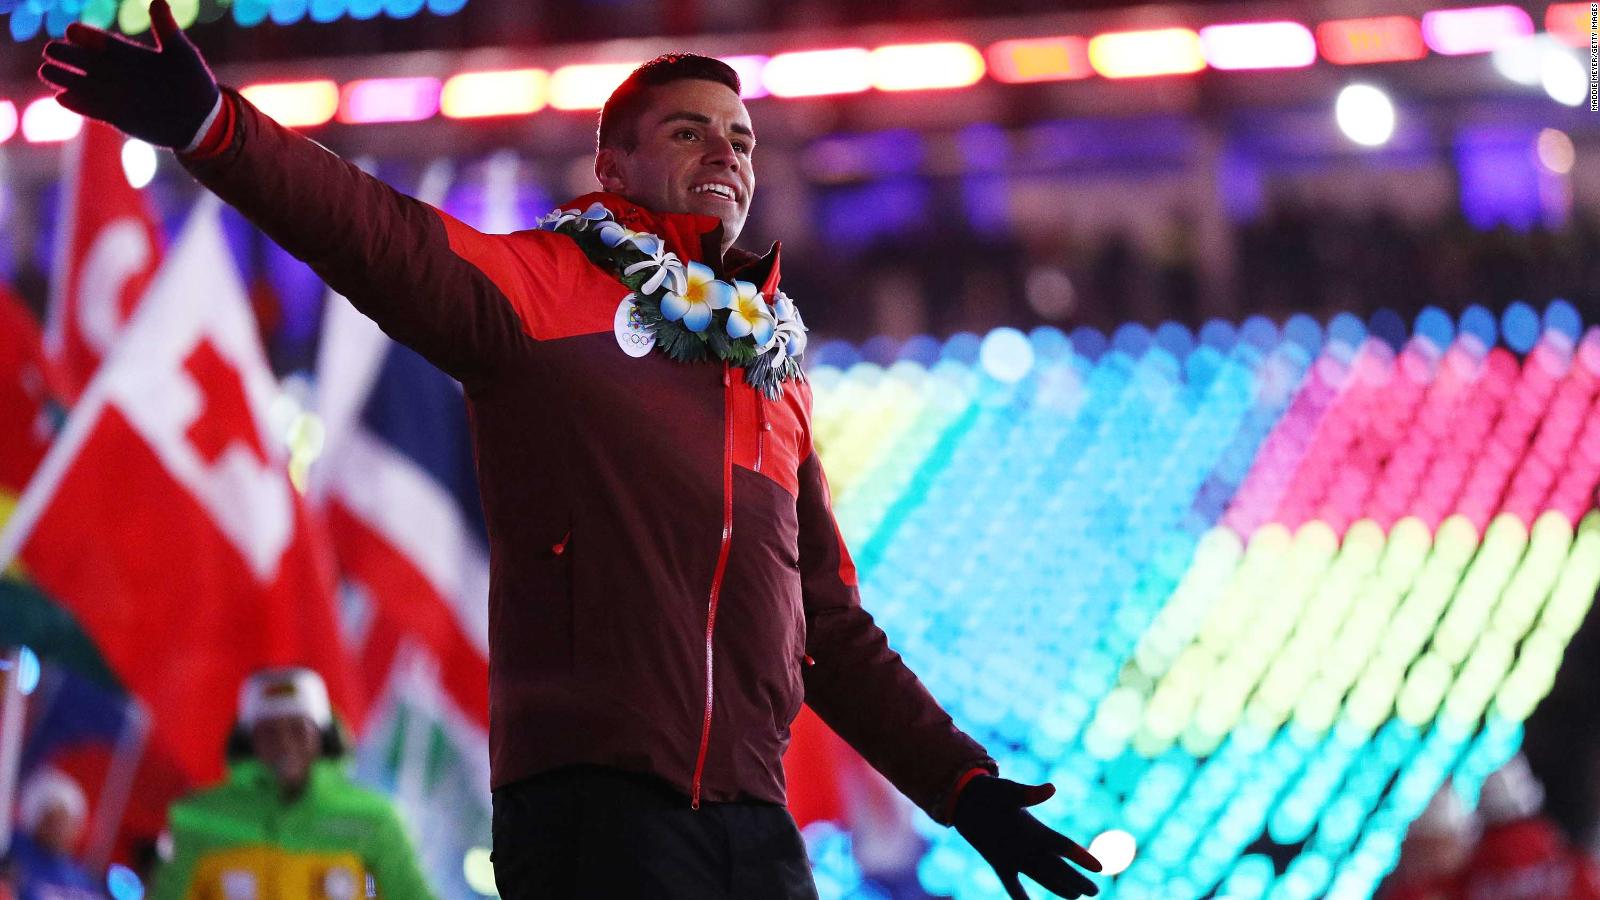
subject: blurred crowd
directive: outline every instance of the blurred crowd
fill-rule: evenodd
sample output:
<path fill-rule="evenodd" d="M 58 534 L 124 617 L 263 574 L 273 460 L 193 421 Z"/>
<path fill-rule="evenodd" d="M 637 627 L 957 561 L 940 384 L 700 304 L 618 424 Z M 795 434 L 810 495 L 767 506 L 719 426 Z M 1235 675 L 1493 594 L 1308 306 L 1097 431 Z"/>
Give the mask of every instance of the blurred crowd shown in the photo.
<path fill-rule="evenodd" d="M 1600 897 L 1600 867 L 1592 856 L 1573 846 L 1555 824 L 1543 814 L 1545 790 L 1520 754 L 1484 781 L 1475 810 L 1467 805 L 1453 785 L 1446 783 L 1412 826 L 1403 844 L 1400 861 L 1378 893 L 1379 900 L 1593 900 Z"/>
<path fill-rule="evenodd" d="M 1122 230 L 1085 236 L 1063 232 L 1001 239 L 952 230 L 949 218 L 927 234 L 898 236 L 842 260 L 796 258 L 784 268 L 796 296 L 825 298 L 807 305 L 807 323 L 830 336 L 860 341 L 875 335 L 947 334 L 1010 325 L 1091 326 L 1108 330 L 1130 320 L 1152 325 L 1171 319 L 1194 327 L 1214 316 L 1236 321 L 1258 313 L 1280 321 L 1299 311 L 1324 320 L 1343 310 L 1365 316 L 1380 308 L 1393 309 L 1408 320 L 1428 304 L 1456 311 L 1476 302 L 1497 310 L 1517 299 L 1538 304 L 1560 296 L 1574 303 L 1588 322 L 1600 317 L 1600 214 L 1580 210 L 1565 227 L 1517 231 L 1503 224 L 1487 230 L 1476 229 L 1459 213 L 1428 221 L 1409 220 L 1387 210 L 1356 213 L 1285 200 L 1272 206 L 1261 218 L 1234 227 L 1223 261 L 1205 259 L 1191 222 L 1176 216 L 1162 235 L 1150 240 Z"/>

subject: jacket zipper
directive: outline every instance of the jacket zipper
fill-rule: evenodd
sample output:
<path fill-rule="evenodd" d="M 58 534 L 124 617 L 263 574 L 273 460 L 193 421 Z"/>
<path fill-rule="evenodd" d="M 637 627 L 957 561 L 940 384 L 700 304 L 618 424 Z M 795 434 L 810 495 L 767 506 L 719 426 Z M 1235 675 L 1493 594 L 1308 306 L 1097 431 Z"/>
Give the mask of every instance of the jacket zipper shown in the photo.
<path fill-rule="evenodd" d="M 708 749 L 713 703 L 713 640 L 716 611 L 731 544 L 732 512 L 732 492 L 733 392 L 730 388 L 731 383 L 729 363 L 724 359 L 723 383 L 725 407 L 725 433 L 723 467 L 723 484 L 724 494 L 721 545 L 710 589 L 705 643 L 706 693 L 701 737 L 692 784 L 691 808 L 698 811 L 704 764 Z"/>
<path fill-rule="evenodd" d="M 765 395 L 759 390 L 755 390 L 754 394 L 758 412 L 759 425 L 757 433 L 757 443 L 754 467 L 754 471 L 758 473 L 762 472 L 762 466 L 764 447 L 764 439 L 767 432 L 771 431 L 772 427 L 767 417 Z"/>

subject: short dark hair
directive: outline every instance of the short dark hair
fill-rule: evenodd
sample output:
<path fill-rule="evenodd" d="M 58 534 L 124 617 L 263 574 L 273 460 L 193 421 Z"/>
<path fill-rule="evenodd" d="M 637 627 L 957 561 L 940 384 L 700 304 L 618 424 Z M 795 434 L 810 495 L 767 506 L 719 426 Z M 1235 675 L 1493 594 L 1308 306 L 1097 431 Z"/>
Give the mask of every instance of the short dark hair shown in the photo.
<path fill-rule="evenodd" d="M 630 153 L 637 148 L 639 140 L 638 119 L 648 102 L 648 89 L 680 80 L 695 79 L 710 81 L 727 86 L 737 94 L 741 93 L 740 79 L 732 67 L 718 59 L 690 53 L 672 53 L 659 56 L 639 66 L 614 90 L 602 108 L 599 118 L 597 148 L 616 147 Z"/>

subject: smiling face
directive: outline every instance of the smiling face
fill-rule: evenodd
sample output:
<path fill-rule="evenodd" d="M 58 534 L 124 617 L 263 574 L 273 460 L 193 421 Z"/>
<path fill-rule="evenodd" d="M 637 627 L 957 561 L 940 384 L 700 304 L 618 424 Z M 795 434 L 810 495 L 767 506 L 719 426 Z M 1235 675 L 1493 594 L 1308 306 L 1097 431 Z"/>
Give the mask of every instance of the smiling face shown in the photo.
<path fill-rule="evenodd" d="M 638 141 L 631 151 L 621 146 L 601 147 L 596 158 L 596 172 L 602 187 L 659 213 L 701 213 L 719 218 L 723 224 L 723 251 L 729 249 L 743 228 L 756 184 L 751 160 L 755 141 L 747 110 L 733 89 L 716 82 L 691 77 L 649 88 L 648 100 L 633 126 Z"/>

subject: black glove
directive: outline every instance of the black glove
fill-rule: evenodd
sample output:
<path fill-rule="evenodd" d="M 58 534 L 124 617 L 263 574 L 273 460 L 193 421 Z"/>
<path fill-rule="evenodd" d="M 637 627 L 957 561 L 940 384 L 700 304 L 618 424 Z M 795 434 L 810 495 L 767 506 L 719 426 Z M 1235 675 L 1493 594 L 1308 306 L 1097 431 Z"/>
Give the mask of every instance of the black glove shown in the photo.
<path fill-rule="evenodd" d="M 190 143 L 219 100 L 219 86 L 195 47 L 177 26 L 167 0 L 154 0 L 149 11 L 156 44 L 153 48 L 81 23 L 69 24 L 64 41 L 47 42 L 39 77 L 60 92 L 56 98 L 62 107 L 104 122 L 131 136 L 159 146 L 181 149 Z"/>
<path fill-rule="evenodd" d="M 954 814 L 954 827 L 994 869 L 1012 900 L 1028 900 L 1017 875 L 1024 874 L 1059 896 L 1067 898 L 1096 895 L 1099 889 L 1081 873 L 1066 864 L 1062 857 L 1092 872 L 1099 872 L 1102 866 L 1087 850 L 1037 820 L 1025 807 L 1037 805 L 1055 794 L 1053 784 L 1030 786 L 988 775 L 977 775 L 960 792 Z"/>

